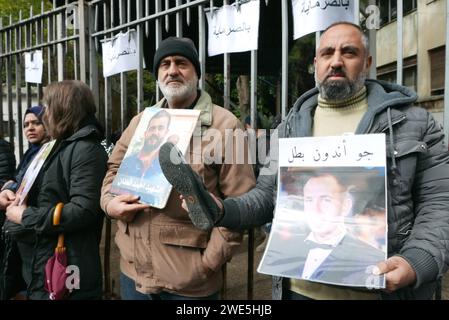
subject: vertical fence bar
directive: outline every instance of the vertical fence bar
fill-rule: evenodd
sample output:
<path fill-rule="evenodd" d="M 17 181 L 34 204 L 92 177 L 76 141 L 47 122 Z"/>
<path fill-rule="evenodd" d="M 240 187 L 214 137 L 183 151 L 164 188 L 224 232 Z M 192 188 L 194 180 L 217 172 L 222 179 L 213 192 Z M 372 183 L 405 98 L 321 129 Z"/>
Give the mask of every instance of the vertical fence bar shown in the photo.
<path fill-rule="evenodd" d="M 112 123 L 111 119 L 112 111 L 112 94 L 111 81 L 111 77 L 104 77 L 104 92 L 105 96 L 104 107 L 104 121 L 105 127 L 106 137 L 109 137 L 112 131 L 111 127 Z M 103 4 L 103 10 L 104 30 L 109 29 L 110 23 L 110 17 L 108 9 L 108 5 L 105 1 Z M 107 37 L 105 33 L 104 38 L 106 41 Z M 111 37 L 113 36 L 111 33 Z"/>
<path fill-rule="evenodd" d="M 120 128 L 122 132 L 125 130 L 127 122 L 127 77 L 126 73 L 122 72 L 121 74 L 120 72 L 120 90 L 121 88 L 120 97 Z M 125 0 L 120 0 L 119 5 L 119 18 L 120 24 L 124 24 L 130 21 L 126 21 L 125 2 Z"/>
<path fill-rule="evenodd" d="M 25 25 L 25 46 L 27 50 L 28 51 L 31 46 L 32 42 L 32 29 L 32 23 L 30 22 Z M 25 83 L 26 91 L 26 107 L 29 108 L 32 104 L 32 95 L 31 88 L 30 84 L 27 82 Z M 33 8 L 31 5 L 30 8 L 29 17 L 32 18 L 33 16 Z"/>
<path fill-rule="evenodd" d="M 35 30 L 35 41 L 36 45 L 39 45 L 43 43 L 43 40 L 41 26 L 41 19 L 37 20 L 36 19 Z M 40 101 L 40 92 L 42 91 L 42 87 L 41 84 L 37 83 L 36 86 L 36 88 L 37 100 Z M 38 49 L 42 51 L 42 57 L 43 55 L 43 51 L 42 49 Z M 31 105 L 32 104 L 28 104 L 27 107 L 30 107 Z M 32 13 L 33 12 L 30 12 L 30 16 Z"/>
<path fill-rule="evenodd" d="M 204 12 L 204 7 L 205 6 L 202 5 L 198 6 L 198 7 L 199 35 L 199 45 L 198 45 L 200 65 L 202 73 L 202 76 L 200 80 L 199 78 L 199 88 L 204 90 L 205 86 L 206 64 L 206 35 L 205 20 L 206 20 Z"/>
<path fill-rule="evenodd" d="M 281 6 L 282 16 L 282 62 L 281 85 L 282 85 L 281 92 L 281 111 L 282 119 L 285 119 L 286 115 L 288 100 L 288 39 L 288 10 L 289 0 L 282 0 Z"/>
<path fill-rule="evenodd" d="M 186 12 L 186 22 L 189 27 L 191 23 L 191 13 L 190 0 L 186 0 L 186 3 L 189 5 Z"/>
<path fill-rule="evenodd" d="M 257 135 L 256 133 L 258 128 L 256 118 L 257 120 L 257 82 L 258 78 L 257 61 L 257 50 L 251 50 L 251 74 L 250 97 L 250 104 L 251 126 L 255 130 L 254 141 L 252 141 L 256 146 L 256 157 L 255 159 L 257 163 Z M 253 300 L 254 264 L 254 229 L 249 229 L 248 234 L 248 258 L 247 291 L 247 300 Z"/>
<path fill-rule="evenodd" d="M 14 135 L 14 125 L 13 112 L 12 89 L 12 72 L 11 68 L 12 62 L 12 57 L 8 55 L 7 59 L 6 70 L 7 98 L 8 112 L 8 131 L 9 141 L 15 150 Z M 6 40 L 6 52 L 9 53 L 12 51 L 12 30 L 11 28 L 7 31 Z M 12 17 L 10 14 L 9 21 L 9 26 L 13 25 L 12 24 Z"/>
<path fill-rule="evenodd" d="M 444 101 L 444 120 L 443 124 L 445 136 L 445 140 L 446 146 L 448 145 L 449 135 L 449 3 L 446 1 L 446 33 L 445 64 L 445 78 Z"/>
<path fill-rule="evenodd" d="M 79 63 L 79 56 L 78 49 L 79 49 L 81 45 L 85 48 L 86 43 L 84 42 L 79 41 L 80 39 L 81 29 L 78 29 L 78 34 L 77 33 L 77 28 L 79 28 L 79 14 L 80 8 L 81 7 L 77 6 L 74 13 L 73 14 L 77 16 L 74 21 L 70 35 L 79 35 L 77 39 L 72 40 L 73 46 L 73 58 L 74 64 L 73 62 L 74 79 L 79 81 L 80 77 L 81 68 L 87 66 L 84 64 Z M 67 47 L 70 48 L 70 42 Z M 79 68 L 80 72 L 77 72 Z"/>
<path fill-rule="evenodd" d="M 17 128 L 16 126 L 18 137 L 19 157 L 21 161 L 23 154 L 23 133 L 21 129 L 22 127 L 22 105 L 21 80 L 21 76 L 22 72 L 21 71 L 22 64 L 21 53 L 16 53 L 15 56 L 15 74 L 16 94 L 17 116 Z M 20 50 L 22 46 L 21 41 L 21 27 L 19 26 L 14 27 L 15 35 L 15 49 Z M 22 11 L 19 12 L 19 21 L 23 20 L 22 19 Z"/>
<path fill-rule="evenodd" d="M 79 38 L 74 42 L 78 41 L 79 45 L 79 52 L 80 76 L 79 78 L 82 82 L 87 83 L 87 76 L 89 64 L 88 63 L 88 58 L 90 50 L 93 50 L 93 47 L 90 48 L 88 19 L 93 17 L 89 17 L 86 4 L 84 0 L 78 0 L 78 8 L 77 12 L 78 16 L 78 30 Z"/>
<path fill-rule="evenodd" d="M 370 53 L 372 57 L 372 63 L 371 67 L 369 71 L 369 78 L 372 79 L 376 79 L 377 77 L 377 31 L 375 28 L 371 28 L 370 30 L 369 28 L 369 41 Z M 376 5 L 376 0 L 369 0 L 369 5 Z"/>
<path fill-rule="evenodd" d="M 137 81 L 137 110 L 138 114 L 142 109 L 143 101 L 143 26 L 140 22 L 137 26 L 137 42 L 138 58 Z M 141 18 L 142 0 L 137 0 L 137 19 Z"/>
<path fill-rule="evenodd" d="M 150 7 L 149 0 L 145 0 L 145 15 L 146 17 L 150 15 L 150 10 L 149 5 Z M 148 37 L 149 35 L 149 21 L 146 21 L 145 24 L 145 36 Z"/>
<path fill-rule="evenodd" d="M 4 137 L 4 121 L 3 100 L 3 85 L 1 85 L 0 88 L 0 137 Z M 4 32 L 0 31 L 0 54 L 1 56 L 4 52 L 3 48 L 4 42 Z M 3 76 L 3 63 L 4 59 L 0 57 L 0 83 L 2 84 L 4 83 Z M 1 16 L 0 18 L 0 30 L 2 30 L 3 28 L 3 20 Z"/>
<path fill-rule="evenodd" d="M 40 43 L 42 43 L 45 41 L 44 32 L 44 18 L 41 18 L 40 21 Z M 38 84 L 37 87 L 37 101 L 39 104 L 42 99 L 43 93 L 42 84 Z M 45 11 L 44 2 L 43 0 L 41 2 L 41 14 L 43 15 Z M 40 49 L 42 50 L 42 57 L 44 63 L 44 49 Z M 43 82 L 43 77 L 44 75 L 43 73 L 42 80 Z"/>
<path fill-rule="evenodd" d="M 231 65 L 230 58 L 230 54 L 225 52 L 224 57 L 224 63 L 223 67 L 224 69 L 223 75 L 224 73 L 224 93 L 223 97 L 224 103 L 224 108 L 228 110 L 230 109 L 230 94 L 231 90 L 230 77 L 231 77 L 230 73 Z M 224 0 L 222 5 L 228 5 L 228 0 Z"/>
<path fill-rule="evenodd" d="M 176 14 L 176 36 L 178 37 L 182 37 L 183 33 L 182 22 L 182 13 L 181 11 L 177 11 Z M 182 0 L 176 0 L 176 6 L 180 6 L 182 4 L 181 1 Z"/>
<path fill-rule="evenodd" d="M 157 18 L 155 22 L 155 46 L 156 50 L 159 46 L 159 45 L 162 40 L 162 22 L 161 18 Z M 155 0 L 155 13 L 159 13 L 161 10 L 161 0 Z M 156 81 L 156 88 L 155 87 L 156 93 L 156 101 L 160 101 L 160 91 L 158 85 Z M 157 81 L 159 79 L 154 79 Z"/>
<path fill-rule="evenodd" d="M 14 135 L 14 126 L 13 109 L 12 86 L 12 67 L 11 69 L 12 61 L 12 57 L 8 55 L 7 59 L 6 70 L 7 80 L 6 78 L 7 88 L 7 94 L 8 116 L 8 129 L 9 141 L 15 150 Z M 8 31 L 6 38 L 6 52 L 11 54 L 12 50 L 12 27 Z M 12 17 L 10 14 L 9 21 L 9 26 L 13 25 L 12 24 Z"/>
<path fill-rule="evenodd" d="M 402 0 L 398 0 L 397 3 L 397 75 L 396 82 L 398 85 L 402 85 L 403 81 L 403 2 Z"/>
<path fill-rule="evenodd" d="M 169 30 L 169 15 L 164 15 L 165 27 L 165 31 L 168 32 Z M 169 8 L 169 0 L 165 0 L 165 3 L 164 10 L 168 10 Z"/>
<path fill-rule="evenodd" d="M 315 32 L 315 52 L 317 52 L 319 47 L 321 35 L 321 33 L 322 32 L 319 31 Z M 318 84 L 315 78 L 315 86 L 319 85 Z"/>
<path fill-rule="evenodd" d="M 358 25 L 360 24 L 360 1 L 358 0 L 354 0 L 354 23 Z"/>
<path fill-rule="evenodd" d="M 47 79 L 48 83 L 52 83 L 51 67 L 53 52 L 53 47 L 54 46 L 50 45 L 47 48 Z M 54 14 L 52 14 L 47 17 L 47 41 L 50 43 L 53 39 L 53 18 Z"/>
<path fill-rule="evenodd" d="M 64 48 L 62 43 L 58 43 L 57 46 L 57 59 L 58 77 L 58 81 L 62 81 L 64 78 Z M 63 21 L 62 23 L 63 18 L 63 14 L 59 13 L 56 18 L 57 22 L 56 31 L 57 35 L 57 39 L 59 40 L 63 38 Z"/>
<path fill-rule="evenodd" d="M 57 30 L 58 18 L 58 14 L 54 14 L 52 15 L 53 17 L 52 21 L 53 27 L 52 40 L 56 40 L 57 38 Z M 52 48 L 52 57 L 57 57 L 58 51 L 57 45 L 53 45 Z M 54 62 L 54 67 L 55 77 L 57 81 L 58 66 L 57 63 L 57 59 L 55 59 Z M 56 9 L 56 0 L 53 0 L 53 9 Z"/>
<path fill-rule="evenodd" d="M 97 107 L 97 117 L 101 120 L 101 116 L 102 112 L 100 111 L 101 107 L 100 105 L 99 90 L 98 66 L 97 59 L 97 49 L 96 42 L 98 41 L 96 37 L 91 36 L 96 30 L 97 20 L 98 4 L 89 5 L 88 12 L 89 16 L 88 20 L 89 28 L 89 34 L 88 38 L 89 42 L 89 81 L 90 87 L 93 93 L 95 104 Z"/>

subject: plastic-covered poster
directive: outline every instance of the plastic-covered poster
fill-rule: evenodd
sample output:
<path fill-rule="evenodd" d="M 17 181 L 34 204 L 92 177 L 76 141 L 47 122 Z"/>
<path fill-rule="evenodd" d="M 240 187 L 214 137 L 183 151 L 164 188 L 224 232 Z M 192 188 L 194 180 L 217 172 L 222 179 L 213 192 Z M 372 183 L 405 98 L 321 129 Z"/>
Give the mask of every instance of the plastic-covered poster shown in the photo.
<path fill-rule="evenodd" d="M 279 140 L 279 168 L 277 202 L 275 214 L 267 247 L 258 269 L 260 273 L 343 286 L 374 288 L 385 288 L 385 280 L 383 275 L 375 275 L 372 270 L 379 263 L 387 259 L 386 165 L 385 134 L 369 135 L 352 135 L 335 137 L 293 138 Z"/>
<path fill-rule="evenodd" d="M 15 195 L 19 197 L 19 205 L 23 204 L 33 184 L 45 161 L 48 157 L 52 149 L 55 144 L 56 140 L 52 140 L 52 141 L 45 143 L 40 149 L 28 167 L 26 172 L 18 189 Z"/>
<path fill-rule="evenodd" d="M 193 133 L 197 125 L 200 112 L 199 110 L 167 109 L 154 107 L 144 109 L 143 114 L 130 143 L 111 187 L 110 192 L 117 195 L 122 194 L 131 194 L 139 196 L 142 203 L 148 204 L 156 208 L 164 208 L 166 204 L 172 188 L 171 184 L 167 181 L 161 169 L 158 156 L 160 146 L 165 142 L 169 141 L 177 145 L 180 150 L 185 153 L 189 145 Z"/>

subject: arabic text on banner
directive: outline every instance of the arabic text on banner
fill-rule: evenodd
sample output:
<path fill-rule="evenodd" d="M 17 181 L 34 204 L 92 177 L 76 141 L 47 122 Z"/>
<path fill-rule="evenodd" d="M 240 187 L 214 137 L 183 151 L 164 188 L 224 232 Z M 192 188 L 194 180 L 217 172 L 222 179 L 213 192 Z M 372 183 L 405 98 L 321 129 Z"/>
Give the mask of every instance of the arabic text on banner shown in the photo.
<path fill-rule="evenodd" d="M 127 32 L 118 34 L 112 39 L 102 43 L 103 59 L 103 74 L 105 78 L 119 73 L 138 69 L 138 64 L 137 39 L 135 30 L 130 30 Z"/>
<path fill-rule="evenodd" d="M 354 22 L 354 1 L 344 0 L 318 0 L 314 1 L 310 0 L 292 0 L 294 23 L 294 40 L 310 33 L 324 30 L 333 23 L 341 21 L 345 21 Z"/>
<path fill-rule="evenodd" d="M 208 37 L 208 55 L 213 56 L 225 53 L 250 51 L 258 49 L 259 12 L 260 10 L 259 1 L 251 1 L 241 5 L 239 10 L 235 6 L 227 5 L 213 11 L 213 15 L 209 12 L 207 16 L 209 28 Z"/>
<path fill-rule="evenodd" d="M 312 137 L 279 139 L 279 163 L 277 196 L 275 214 L 266 250 L 258 268 L 260 273 L 290 278 L 343 286 L 368 288 L 373 289 L 385 288 L 385 276 L 373 274 L 374 268 L 387 258 L 388 236 L 387 214 L 386 151 L 385 134 L 370 134 L 366 135 L 350 135 L 330 137 Z"/>
<path fill-rule="evenodd" d="M 25 81 L 29 83 L 35 83 L 42 84 L 43 65 L 42 50 L 37 50 L 33 52 L 27 52 L 24 54 L 25 58 Z"/>

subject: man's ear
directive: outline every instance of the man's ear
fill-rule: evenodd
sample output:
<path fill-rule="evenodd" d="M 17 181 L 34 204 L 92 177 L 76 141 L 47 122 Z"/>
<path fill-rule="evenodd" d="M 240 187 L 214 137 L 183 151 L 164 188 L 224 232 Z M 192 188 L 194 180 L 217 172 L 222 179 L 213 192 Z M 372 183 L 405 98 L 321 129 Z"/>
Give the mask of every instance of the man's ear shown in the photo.
<path fill-rule="evenodd" d="M 372 57 L 373 56 L 369 55 L 366 60 L 366 63 L 365 67 L 367 71 L 368 74 L 370 69 L 371 68 L 372 62 Z"/>

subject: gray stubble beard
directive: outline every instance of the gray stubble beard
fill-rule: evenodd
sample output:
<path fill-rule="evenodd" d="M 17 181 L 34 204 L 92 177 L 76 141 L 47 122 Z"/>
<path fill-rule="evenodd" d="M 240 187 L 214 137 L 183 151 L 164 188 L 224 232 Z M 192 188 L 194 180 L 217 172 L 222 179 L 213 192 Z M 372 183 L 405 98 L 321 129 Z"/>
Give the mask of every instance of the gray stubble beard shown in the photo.
<path fill-rule="evenodd" d="M 330 80 L 325 80 L 321 83 L 318 79 L 315 71 L 315 78 L 320 94 L 322 98 L 331 101 L 341 101 L 349 98 L 355 95 L 359 91 L 360 91 L 365 84 L 366 76 L 365 72 L 361 72 L 356 79 L 352 80 L 348 79 L 332 81 Z"/>

